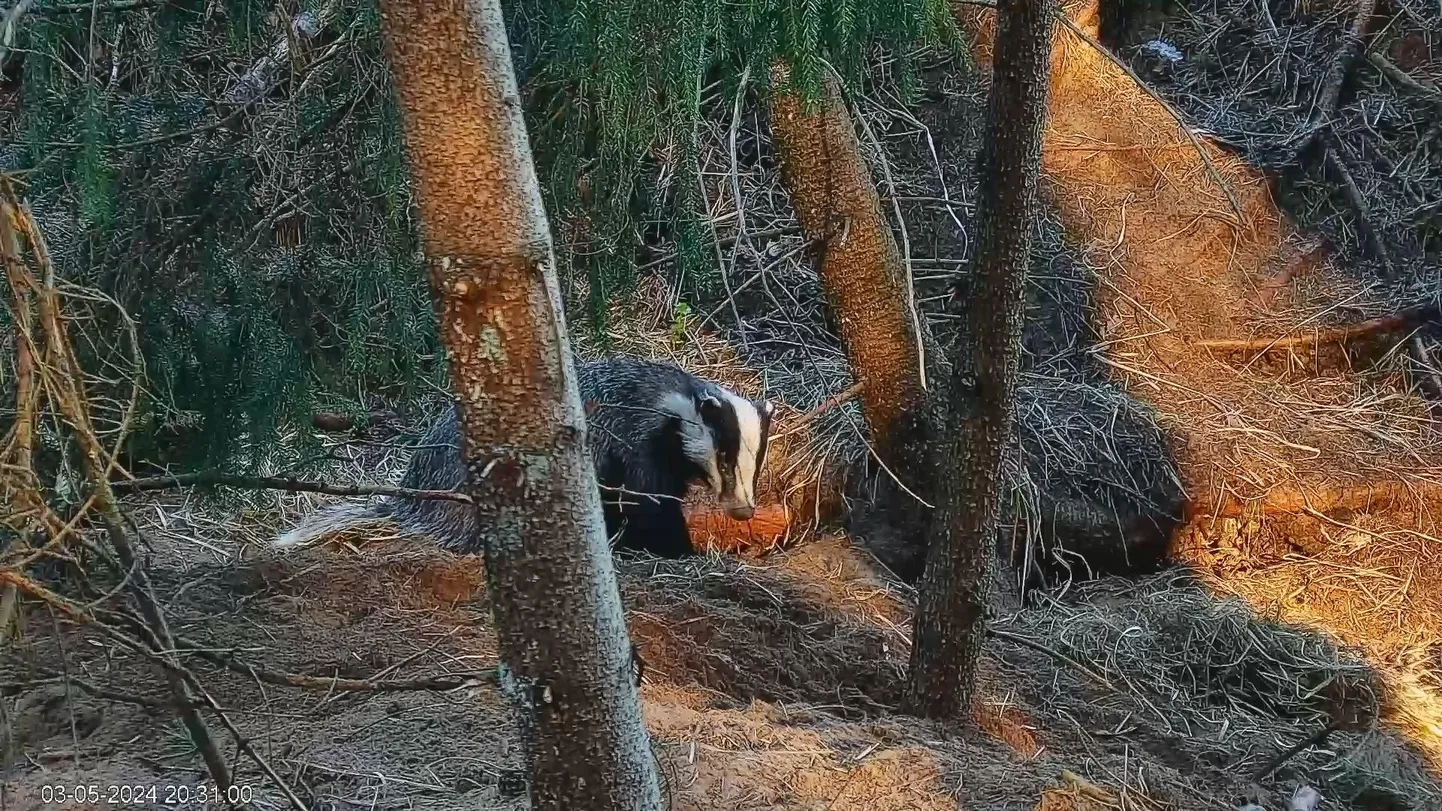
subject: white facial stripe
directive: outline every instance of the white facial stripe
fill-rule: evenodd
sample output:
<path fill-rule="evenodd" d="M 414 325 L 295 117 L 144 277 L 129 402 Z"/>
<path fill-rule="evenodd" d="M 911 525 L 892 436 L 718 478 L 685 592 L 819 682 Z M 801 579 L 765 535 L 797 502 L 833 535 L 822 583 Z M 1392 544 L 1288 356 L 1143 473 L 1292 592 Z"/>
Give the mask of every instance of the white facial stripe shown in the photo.
<path fill-rule="evenodd" d="M 660 405 L 662 409 L 677 416 L 681 421 L 680 428 L 683 452 L 687 457 L 703 467 L 708 477 L 708 483 L 713 492 L 719 495 L 721 487 L 721 477 L 716 465 L 716 451 L 712 434 L 705 426 L 691 398 L 676 392 L 669 392 Z"/>
<path fill-rule="evenodd" d="M 736 415 L 740 438 L 737 460 L 735 494 L 737 502 L 749 506 L 755 506 L 754 486 L 757 460 L 757 454 L 761 446 L 761 423 L 760 416 L 752 402 L 723 389 L 723 394 Z"/>

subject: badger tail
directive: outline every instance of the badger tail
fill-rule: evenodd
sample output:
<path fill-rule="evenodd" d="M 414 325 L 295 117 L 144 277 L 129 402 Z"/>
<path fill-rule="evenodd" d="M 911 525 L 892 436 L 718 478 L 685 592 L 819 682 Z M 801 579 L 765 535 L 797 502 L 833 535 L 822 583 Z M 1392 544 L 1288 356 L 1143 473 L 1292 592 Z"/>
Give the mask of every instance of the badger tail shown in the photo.
<path fill-rule="evenodd" d="M 327 536 L 384 519 L 390 516 L 392 508 L 388 502 L 371 503 L 344 503 L 315 511 L 290 530 L 277 536 L 272 543 L 273 547 L 286 549 L 310 544 Z"/>

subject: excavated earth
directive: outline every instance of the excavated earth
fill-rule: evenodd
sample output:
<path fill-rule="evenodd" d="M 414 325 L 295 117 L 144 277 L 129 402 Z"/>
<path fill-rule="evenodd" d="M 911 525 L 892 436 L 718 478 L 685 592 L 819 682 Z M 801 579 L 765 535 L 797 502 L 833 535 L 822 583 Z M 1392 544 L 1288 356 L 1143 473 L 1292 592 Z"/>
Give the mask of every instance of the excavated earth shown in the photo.
<path fill-rule="evenodd" d="M 1110 54 L 1098 46 L 1095 2 L 1069 2 L 1063 9 L 1079 31 L 1057 24 L 1043 162 L 1044 177 L 1069 232 L 1086 245 L 1088 260 L 1098 269 L 1098 316 L 1106 362 L 1131 393 L 1154 406 L 1171 437 L 1189 500 L 1188 519 L 1173 541 L 1173 557 L 1191 565 L 1218 593 L 1242 595 L 1262 615 L 1315 627 L 1365 651 L 1389 672 L 1387 713 L 1442 764 L 1439 661 L 1442 650 L 1442 599 L 1432 585 L 1441 577 L 1442 427 L 1406 380 L 1396 356 L 1407 330 L 1362 331 L 1351 340 L 1337 310 L 1363 294 L 1357 282 L 1315 252 L 1316 239 L 1299 231 L 1276 207 L 1267 178 L 1229 152 L 1188 133 L 1159 98 L 1147 93 Z M 957 12 L 971 24 L 979 57 L 990 58 L 991 14 L 962 5 Z"/>

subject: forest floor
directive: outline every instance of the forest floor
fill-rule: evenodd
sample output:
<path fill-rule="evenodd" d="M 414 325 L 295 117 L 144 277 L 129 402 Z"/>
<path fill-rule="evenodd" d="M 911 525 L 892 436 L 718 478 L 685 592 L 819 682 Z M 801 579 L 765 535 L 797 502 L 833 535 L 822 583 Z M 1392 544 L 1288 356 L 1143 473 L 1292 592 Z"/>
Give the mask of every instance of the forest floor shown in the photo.
<path fill-rule="evenodd" d="M 1101 580 L 1027 608 L 999 603 L 995 637 L 986 646 L 976 727 L 956 736 L 894 712 L 907 660 L 911 595 L 841 536 L 823 536 L 762 560 L 712 556 L 682 563 L 621 559 L 619 569 L 631 632 L 646 661 L 643 699 L 672 809 L 896 809 L 1235 808 L 1247 797 L 1278 810 L 1301 784 L 1322 788 L 1325 808 L 1436 808 L 1442 794 L 1405 737 L 1385 727 L 1337 732 L 1324 746 L 1300 754 L 1265 781 L 1248 777 L 1263 764 L 1325 725 L 1339 685 L 1369 685 L 1369 666 L 1313 633 L 1267 623 L 1237 600 L 1219 600 L 1182 568 L 1146 580 Z M 285 556 L 263 550 L 271 520 L 237 525 L 175 497 L 137 508 L 135 516 L 155 548 L 155 583 L 176 632 L 266 671 L 403 681 L 437 673 L 485 670 L 497 661 L 481 565 L 374 529 Z M 524 808 L 512 775 L 519 765 L 502 698 L 488 687 L 353 693 L 279 687 L 231 670 L 196 666 L 207 689 L 258 753 L 314 808 Z M 22 754 L 8 776 L 7 808 L 40 808 L 45 784 L 193 786 L 201 780 L 194 750 L 172 715 L 52 682 L 33 689 L 10 718 Z M 149 666 L 67 633 L 36 611 L 20 656 L 28 673 L 59 672 L 114 692 L 158 700 L 164 688 Z M 283 795 L 243 756 L 237 759 L 240 784 L 253 787 L 260 807 L 285 807 Z M 235 749 L 217 728 L 227 756 Z"/>
<path fill-rule="evenodd" d="M 913 595 L 849 537 L 811 524 L 772 548 L 678 562 L 617 558 L 631 633 L 646 662 L 643 700 L 671 808 L 812 811 L 931 809 L 1234 809 L 1249 799 L 1279 811 L 1302 785 L 1321 791 L 1321 809 L 1442 809 L 1442 653 L 1433 583 L 1440 574 L 1426 488 L 1437 486 L 1437 430 L 1389 357 L 1324 366 L 1302 341 L 1275 359 L 1275 337 L 1317 333 L 1360 288 L 1331 266 L 1273 285 L 1308 247 L 1276 209 L 1259 174 L 1205 142 L 1199 147 L 1110 60 L 1060 28 L 1045 163 L 1049 199 L 1096 280 L 1096 345 L 1087 347 L 1133 395 L 1154 405 L 1195 504 L 1178 547 L 1181 563 L 1151 578 L 1105 578 L 1014 599 L 1008 571 L 998 574 L 997 616 L 984 653 L 976 725 L 955 735 L 895 712 L 907 660 Z M 258 758 L 240 755 L 225 729 L 213 730 L 262 809 L 288 805 L 260 759 L 313 808 L 525 808 L 515 777 L 520 764 L 501 697 L 483 685 L 438 692 L 396 684 L 435 673 L 485 671 L 497 660 L 481 566 L 375 528 L 283 556 L 266 548 L 272 533 L 318 500 L 288 495 L 257 496 L 238 512 L 170 493 L 131 501 L 135 521 L 153 546 L 153 577 L 174 631 L 259 670 L 193 667 Z M 158 786 L 160 803 L 202 780 L 195 751 L 174 717 L 151 706 L 165 690 L 153 669 L 37 610 L 0 676 L 19 698 L 0 703 L 10 735 L 3 808 L 43 808 L 43 785 Z M 666 343 L 676 290 L 659 290 L 642 325 L 613 324 L 618 349 L 668 356 L 746 390 L 784 393 L 776 487 L 790 493 L 865 455 L 850 406 L 802 426 L 794 421 L 847 384 L 844 361 L 817 312 L 814 282 L 797 259 L 799 236 L 748 247 L 756 267 L 731 300 L 688 328 L 686 341 Z M 890 153 L 908 224 L 919 291 L 947 283 L 966 252 L 912 218 L 921 200 L 963 236 L 965 138 L 976 139 L 974 92 L 950 77 L 943 92 L 974 95 L 902 122 L 913 149 L 895 149 L 882 103 L 865 108 Z M 760 233 L 791 230 L 758 127 L 732 116 L 727 99 L 707 138 L 741 144 L 702 156 L 715 187 L 713 219 Z M 355 443 L 337 481 L 392 481 L 405 451 Z M 355 692 L 276 686 L 278 673 L 385 680 L 394 690 Z M 1047 381 L 1032 364 L 1022 397 L 1056 407 L 1083 384 Z M 1339 729 L 1264 776 L 1259 769 L 1331 723 Z M 1270 494 L 1307 494 L 1297 509 L 1267 512 Z M 1362 485 L 1364 497 L 1316 506 L 1307 500 Z M 1201 341 L 1262 339 L 1239 356 Z M 1376 497 L 1386 481 L 1402 482 L 1413 499 Z M 934 162 L 938 187 L 912 188 Z M 746 209 L 725 211 L 730 188 Z"/>
<path fill-rule="evenodd" d="M 1154 406 L 1172 444 L 1192 508 L 1174 543 L 1174 557 L 1191 562 L 1215 593 L 1241 595 L 1259 614 L 1323 630 L 1363 650 L 1388 673 L 1382 710 L 1442 765 L 1439 598 L 1431 584 L 1442 578 L 1442 435 L 1430 404 L 1405 373 L 1407 339 L 1419 326 L 1402 320 L 1392 329 L 1353 334 L 1358 309 L 1395 313 L 1400 302 L 1357 274 L 1337 258 L 1317 261 L 1314 241 L 1277 208 L 1268 179 L 1236 155 L 1184 130 L 1161 100 L 1143 89 L 1116 59 L 1059 25 L 1043 166 L 1063 223 L 1098 270 L 1098 320 L 1107 363 L 1132 394 Z M 1095 2 L 1068 3 L 1077 29 L 1096 37 Z M 1431 272 L 1420 258 L 1409 278 Z"/>

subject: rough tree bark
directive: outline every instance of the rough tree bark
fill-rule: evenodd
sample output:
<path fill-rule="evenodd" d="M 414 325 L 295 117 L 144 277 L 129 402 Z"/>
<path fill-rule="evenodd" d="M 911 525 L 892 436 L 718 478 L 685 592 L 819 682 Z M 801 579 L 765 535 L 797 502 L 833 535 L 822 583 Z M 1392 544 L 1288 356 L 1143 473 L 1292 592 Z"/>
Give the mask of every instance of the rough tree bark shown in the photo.
<path fill-rule="evenodd" d="M 807 109 L 799 95 L 788 90 L 789 68 L 779 61 L 772 69 L 773 90 L 770 100 L 770 129 L 779 158 L 782 176 L 805 237 L 820 246 L 819 272 L 853 372 L 862 389 L 859 399 L 878 454 L 885 463 L 905 466 L 901 456 L 909 426 L 925 400 L 919 332 L 904 266 L 892 232 L 882 213 L 876 190 L 837 82 L 829 73 L 825 75 L 823 97 L 818 108 Z"/>
<path fill-rule="evenodd" d="M 1001 481 L 1001 460 L 1012 436 L 1016 385 L 1020 366 L 1026 271 L 1037 211 L 1037 182 L 1046 109 L 1054 0 L 1001 0 L 998 5 L 989 117 L 982 166 L 980 214 L 982 218 L 977 273 L 970 301 L 971 358 L 958 358 L 950 385 L 951 427 L 941 459 L 958 459 L 961 464 L 941 467 L 937 510 L 932 519 L 930 546 L 915 619 L 907 699 L 909 710 L 923 716 L 965 723 L 971 710 L 977 658 L 984 641 Z"/>
<path fill-rule="evenodd" d="M 422 226 L 422 239 L 461 418 L 469 475 L 466 487 L 481 514 L 485 564 L 500 648 L 502 686 L 515 709 L 531 776 L 531 807 L 540 811 L 658 811 L 660 789 L 632 672 L 629 641 L 604 528 L 597 484 L 584 446 L 584 417 L 560 299 L 549 227 L 535 174 L 499 0 L 382 0 L 382 29 L 397 91 Z"/>

